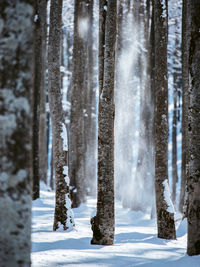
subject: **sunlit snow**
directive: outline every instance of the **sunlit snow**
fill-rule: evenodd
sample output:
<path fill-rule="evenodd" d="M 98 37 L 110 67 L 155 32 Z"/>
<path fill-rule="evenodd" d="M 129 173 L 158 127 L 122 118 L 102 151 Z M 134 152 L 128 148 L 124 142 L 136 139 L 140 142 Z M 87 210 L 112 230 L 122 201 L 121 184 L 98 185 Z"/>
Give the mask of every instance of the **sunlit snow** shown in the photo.
<path fill-rule="evenodd" d="M 95 213 L 96 199 L 88 198 L 87 204 L 83 204 L 78 208 L 74 210 L 76 226 L 74 230 L 69 232 L 56 232 L 52 231 L 54 212 L 54 192 L 48 191 L 43 187 L 41 193 L 41 198 L 33 202 L 32 239 L 32 267 L 58 267 L 56 266 L 92 267 L 100 266 L 105 267 L 131 267 L 135 266 L 154 267 L 186 267 L 190 266 L 195 267 L 199 267 L 200 260 L 200 256 L 191 257 L 187 256 L 186 251 L 187 236 L 186 231 L 186 219 L 180 225 L 180 218 L 178 221 L 177 240 L 170 241 L 156 238 L 156 223 L 155 219 L 150 219 L 149 216 L 141 212 L 134 212 L 123 208 L 117 200 L 116 205 L 116 218 L 115 241 L 114 246 L 106 246 L 90 245 L 90 241 L 92 237 L 92 233 L 90 223 L 90 219 Z"/>

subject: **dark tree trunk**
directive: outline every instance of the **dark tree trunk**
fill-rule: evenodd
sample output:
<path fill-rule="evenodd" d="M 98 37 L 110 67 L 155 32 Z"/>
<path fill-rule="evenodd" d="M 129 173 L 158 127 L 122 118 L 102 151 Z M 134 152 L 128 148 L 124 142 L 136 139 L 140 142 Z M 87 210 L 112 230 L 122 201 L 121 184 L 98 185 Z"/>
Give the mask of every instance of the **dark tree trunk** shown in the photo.
<path fill-rule="evenodd" d="M 81 203 L 85 201 L 86 197 L 86 179 L 85 175 L 86 153 L 85 119 L 86 112 L 85 103 L 86 96 L 87 92 L 88 74 L 87 54 L 87 50 L 88 34 L 87 27 L 89 26 L 88 9 L 88 0 L 80 1 L 76 0 L 74 10 L 74 36 L 73 59 L 72 88 L 71 103 L 70 125 L 69 150 L 69 168 L 71 180 L 72 191 L 71 191 L 73 203 L 73 207 L 78 207 Z"/>
<path fill-rule="evenodd" d="M 174 215 L 172 207 L 173 206 L 170 200 L 166 199 L 167 191 L 169 191 L 168 176 L 168 95 L 167 52 L 167 1 L 154 0 L 154 5 L 155 47 L 155 187 L 156 197 L 157 217 L 158 237 L 166 239 L 175 239 L 176 237 L 174 219 Z"/>
<path fill-rule="evenodd" d="M 33 17 L 34 13 L 34 1 L 17 0 L 15 1 L 2 0 L 0 6 L 0 98 L 0 193 L 0 266 L 31 266 L 30 256 L 31 246 L 31 196 L 32 192 L 31 187 L 32 165 L 32 144 L 31 140 L 32 128 L 32 107 L 34 66 L 34 49 L 33 45 L 34 27 Z"/>
<path fill-rule="evenodd" d="M 107 245 L 112 245 L 114 240 L 114 230 L 115 226 L 114 211 L 114 110 L 115 112 L 114 103 L 114 91 L 115 57 L 116 27 L 116 20 L 117 4 L 115 0 L 111 0 L 107 3 L 100 0 L 99 11 L 100 18 L 99 31 L 100 36 L 99 49 L 99 89 L 99 117 L 98 121 L 99 125 L 98 132 L 98 189 L 97 212 L 96 216 L 91 219 L 93 233 L 93 237 L 91 241 L 92 244 Z"/>
<path fill-rule="evenodd" d="M 61 51 L 60 47 L 61 41 L 61 33 L 62 29 L 61 25 L 62 21 L 62 0 L 51 0 L 50 13 L 50 26 L 49 35 L 48 58 L 48 69 L 49 89 L 48 87 L 50 112 L 52 124 L 53 146 L 53 158 L 55 174 L 56 188 L 56 200 L 55 209 L 53 230 L 58 230 L 60 223 L 65 231 L 73 227 L 73 215 L 71 211 L 71 205 L 69 197 L 69 182 L 67 160 L 67 155 L 68 151 L 67 144 L 67 134 L 62 105 L 61 82 L 60 68 L 61 56 Z"/>
<path fill-rule="evenodd" d="M 189 101 L 188 89 L 189 85 L 189 65 L 188 67 L 189 59 L 189 53 L 190 31 L 190 26 L 191 22 L 190 17 L 190 1 L 184 0 L 183 0 L 182 19 L 182 155 L 181 178 L 181 187 L 180 196 L 179 209 L 180 211 L 185 213 L 185 216 L 187 216 L 187 205 L 186 182 L 186 177 L 188 162 L 187 154 L 188 146 L 188 116 L 187 112 Z"/>
<path fill-rule="evenodd" d="M 36 67 L 35 73 L 38 72 L 40 76 L 40 80 L 37 81 L 38 88 L 40 88 L 40 110 L 39 133 L 39 176 L 40 180 L 47 184 L 47 172 L 48 164 L 47 145 L 47 141 L 46 118 L 47 118 L 46 111 L 46 59 L 47 61 L 46 53 L 46 49 L 47 27 L 47 0 L 37 0 L 38 4 L 38 11 L 36 11 L 38 15 L 38 19 L 36 23 L 37 25 L 38 23 L 38 33 L 39 37 L 37 47 L 38 51 L 37 52 L 37 57 L 39 57 L 37 66 Z"/>
<path fill-rule="evenodd" d="M 199 73 L 200 65 L 200 31 L 199 33 L 200 25 L 200 1 L 192 0 L 190 1 L 191 13 L 191 38 L 189 44 L 189 92 L 188 114 L 188 147 L 187 151 L 188 165 L 187 181 L 188 195 L 188 212 L 187 216 L 188 222 L 188 234 L 187 253 L 191 256 L 200 254 L 200 188 L 200 100 L 200 77 Z"/>

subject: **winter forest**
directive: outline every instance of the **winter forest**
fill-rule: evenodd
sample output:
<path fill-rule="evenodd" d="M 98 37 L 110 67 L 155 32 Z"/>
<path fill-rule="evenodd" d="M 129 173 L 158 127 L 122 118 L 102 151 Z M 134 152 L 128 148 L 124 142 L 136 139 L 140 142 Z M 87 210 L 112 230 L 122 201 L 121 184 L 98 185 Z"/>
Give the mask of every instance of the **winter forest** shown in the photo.
<path fill-rule="evenodd" d="M 0 267 L 41 267 L 74 266 L 131 267 L 135 266 L 154 267 L 200 267 L 200 0 L 34 0 L 0 0 Z"/>

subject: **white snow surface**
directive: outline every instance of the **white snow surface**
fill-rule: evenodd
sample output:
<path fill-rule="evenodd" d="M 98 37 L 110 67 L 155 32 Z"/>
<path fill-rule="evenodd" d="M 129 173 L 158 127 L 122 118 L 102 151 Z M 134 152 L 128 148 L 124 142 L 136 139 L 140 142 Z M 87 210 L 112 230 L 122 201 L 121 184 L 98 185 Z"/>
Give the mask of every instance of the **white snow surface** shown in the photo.
<path fill-rule="evenodd" d="M 200 256 L 189 257 L 186 253 L 187 234 L 186 233 L 186 220 L 177 222 L 177 240 L 170 241 L 156 238 L 156 220 L 141 212 L 135 212 L 128 209 L 124 209 L 118 201 L 116 203 L 116 219 L 115 242 L 113 246 L 108 246 L 90 245 L 92 234 L 90 223 L 90 219 L 95 213 L 96 199 L 88 198 L 87 203 L 74 210 L 76 227 L 73 231 L 52 232 L 54 205 L 54 192 L 53 192 L 42 187 L 41 194 L 41 198 L 33 202 L 32 239 L 32 267 L 39 267 L 76 266 L 91 267 L 101 266 L 104 267 L 130 267 L 134 266 L 151 267 L 185 267 L 189 266 L 196 267 L 200 267 Z"/>

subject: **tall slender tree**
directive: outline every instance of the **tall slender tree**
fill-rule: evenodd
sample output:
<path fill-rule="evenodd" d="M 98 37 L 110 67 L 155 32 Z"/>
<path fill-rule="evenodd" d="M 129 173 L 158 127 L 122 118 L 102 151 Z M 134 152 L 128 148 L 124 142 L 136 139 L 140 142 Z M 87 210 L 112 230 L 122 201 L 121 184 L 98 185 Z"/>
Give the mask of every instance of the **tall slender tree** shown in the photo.
<path fill-rule="evenodd" d="M 32 150 L 31 141 L 32 126 L 31 119 L 31 100 L 33 96 L 33 86 L 34 66 L 33 62 L 34 49 L 33 45 L 34 27 L 33 17 L 34 9 L 34 1 L 27 0 L 18 0 L 14 1 L 8 0 L 2 0 L 0 6 L 0 105 L 0 183 L 0 208 L 1 212 L 0 221 L 0 266 L 30 266 L 31 234 L 31 177 L 32 171 L 31 148 Z"/>
<path fill-rule="evenodd" d="M 93 237 L 91 241 L 92 244 L 108 245 L 112 245 L 114 240 L 114 230 L 115 226 L 114 211 L 114 114 L 115 110 L 114 103 L 114 87 L 115 65 L 115 53 L 116 31 L 116 24 L 117 0 L 111 0 L 109 1 L 100 1 L 99 4 L 99 65 L 99 101 L 98 126 L 99 124 L 98 133 L 98 189 L 97 212 L 96 216 L 91 219 L 93 233 Z"/>
<path fill-rule="evenodd" d="M 85 201 L 86 197 L 86 179 L 85 175 L 86 151 L 85 122 L 85 116 L 87 116 L 86 109 L 86 100 L 88 80 L 88 66 L 87 62 L 88 50 L 87 51 L 88 43 L 88 29 L 89 25 L 88 8 L 88 0 L 80 1 L 76 0 L 74 8 L 74 35 L 73 58 L 72 88 L 71 103 L 70 129 L 69 154 L 69 159 L 70 163 L 69 168 L 71 180 L 72 191 L 72 195 L 73 207 L 78 207 L 81 203 Z"/>
<path fill-rule="evenodd" d="M 200 17 L 199 18 L 200 10 L 200 1 L 192 0 L 190 1 L 191 15 L 191 38 L 189 44 L 189 87 L 188 92 L 189 96 L 188 111 L 188 147 L 187 151 L 188 165 L 187 179 L 188 199 L 188 212 L 187 216 L 188 220 L 188 236 L 187 251 L 188 255 L 196 255 L 200 254 L 200 188 L 200 100 L 200 78 L 199 74 L 200 64 Z"/>
<path fill-rule="evenodd" d="M 179 209 L 180 211 L 185 213 L 186 217 L 187 215 L 187 204 L 186 182 L 186 177 L 188 162 L 187 152 L 188 148 L 188 113 L 187 113 L 189 102 L 189 96 L 188 92 L 189 82 L 189 45 L 191 36 L 190 35 L 191 26 L 190 11 L 190 1 L 184 0 L 183 0 L 182 15 L 182 154 L 181 177 L 181 187 L 180 196 Z"/>
<path fill-rule="evenodd" d="M 46 138 L 46 106 L 45 79 L 46 71 L 45 73 L 46 65 L 46 37 L 47 25 L 46 21 L 47 17 L 46 15 L 47 9 L 47 1 L 35 0 L 35 15 L 34 19 L 35 25 L 34 43 L 35 47 L 35 70 L 34 93 L 34 102 L 33 109 L 34 113 L 33 120 L 33 167 L 34 165 L 33 174 L 33 199 L 37 199 L 39 196 L 39 185 L 40 179 L 46 182 L 47 166 L 47 161 Z"/>
<path fill-rule="evenodd" d="M 62 0 L 51 0 L 50 11 L 50 26 L 49 35 L 48 58 L 48 74 L 49 88 L 48 86 L 50 112 L 52 123 L 53 147 L 53 160 L 55 173 L 56 187 L 56 202 L 55 209 L 53 230 L 57 230 L 61 224 L 64 230 L 71 229 L 74 223 L 73 220 L 73 215 L 71 209 L 71 202 L 69 196 L 69 181 L 67 159 L 68 148 L 67 143 L 67 134 L 63 110 L 62 105 L 61 82 L 60 68 L 61 58 L 61 51 L 60 46 L 61 42 L 62 20 Z"/>
<path fill-rule="evenodd" d="M 39 172 L 40 180 L 46 183 L 47 183 L 47 177 L 48 159 L 47 150 L 48 152 L 47 143 L 47 125 L 46 120 L 47 122 L 46 103 L 46 94 L 47 90 L 46 81 L 46 66 L 47 60 L 46 51 L 47 41 L 46 43 L 47 33 L 47 4 L 48 0 L 38 1 L 38 18 L 39 22 L 38 21 L 35 23 L 39 23 L 41 27 L 40 34 L 40 44 L 41 50 L 39 54 L 38 52 L 38 57 L 40 54 L 40 64 L 37 64 L 37 71 L 41 72 L 41 76 L 40 103 L 40 111 L 39 132 Z"/>
<path fill-rule="evenodd" d="M 158 237 L 168 239 L 175 239 L 176 237 L 174 220 L 174 216 L 173 205 L 171 201 L 168 197 L 169 193 L 168 170 L 168 85 L 167 62 L 167 41 L 168 37 L 167 31 L 168 17 L 167 0 L 154 0 L 154 16 L 155 38 L 155 185 L 156 199 L 157 217 Z"/>

